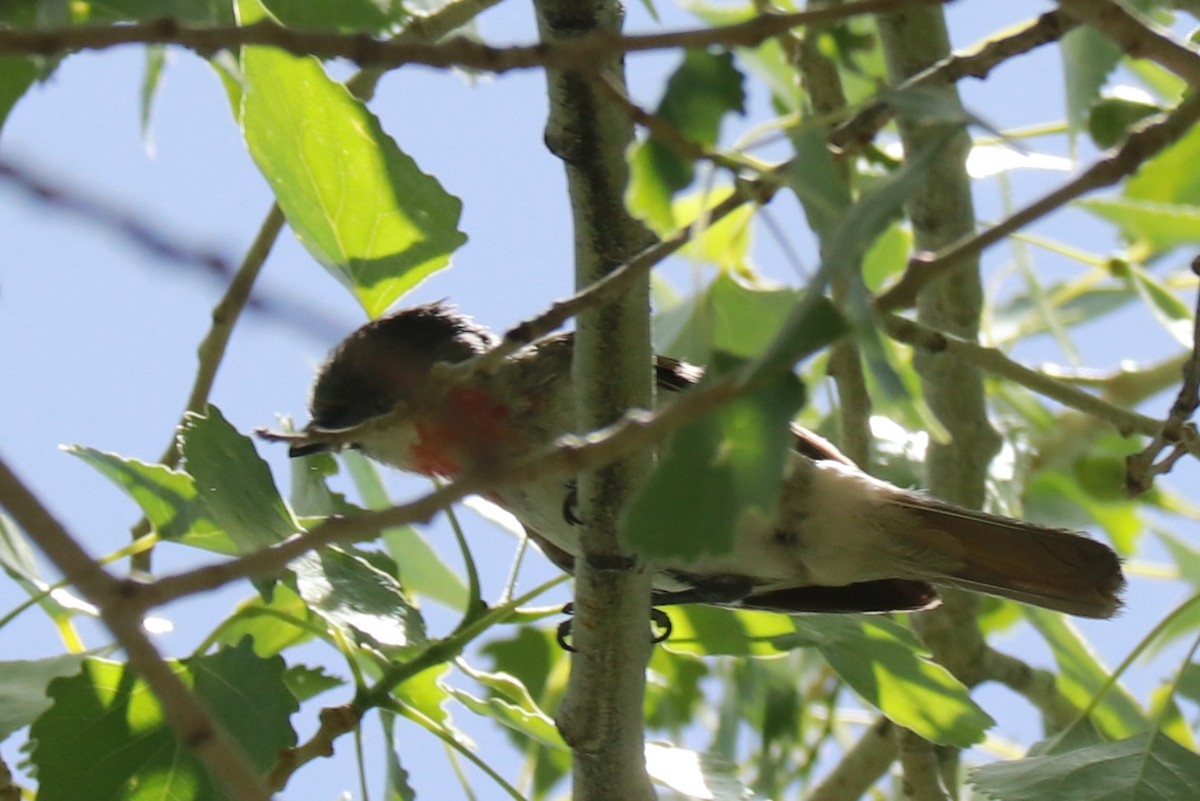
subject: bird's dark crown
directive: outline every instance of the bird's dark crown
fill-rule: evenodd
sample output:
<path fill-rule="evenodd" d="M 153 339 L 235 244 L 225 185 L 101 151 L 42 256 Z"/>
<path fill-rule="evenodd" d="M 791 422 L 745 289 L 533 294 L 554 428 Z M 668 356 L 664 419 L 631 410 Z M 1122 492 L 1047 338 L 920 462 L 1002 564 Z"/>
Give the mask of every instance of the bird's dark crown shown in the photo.
<path fill-rule="evenodd" d="M 390 411 L 401 401 L 409 401 L 422 392 L 433 365 L 439 362 L 462 362 L 489 348 L 494 342 L 492 335 L 444 302 L 440 301 L 404 309 L 367 323 L 349 336 L 336 348 L 320 370 L 312 393 L 310 408 L 313 423 L 322 428 L 334 429 L 349 427 Z"/>

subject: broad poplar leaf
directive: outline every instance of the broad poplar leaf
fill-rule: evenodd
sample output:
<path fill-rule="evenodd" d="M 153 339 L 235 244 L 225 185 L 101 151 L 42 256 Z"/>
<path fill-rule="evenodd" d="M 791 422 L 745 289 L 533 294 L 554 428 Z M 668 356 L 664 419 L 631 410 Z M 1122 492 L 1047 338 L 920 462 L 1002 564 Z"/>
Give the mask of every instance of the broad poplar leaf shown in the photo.
<path fill-rule="evenodd" d="M 1194 246 L 1200 239 L 1200 205 L 1127 198 L 1112 197 L 1080 200 L 1075 205 L 1117 225 L 1126 239 L 1143 249 L 1149 248 L 1151 254 L 1166 251 L 1176 247 Z"/>
<path fill-rule="evenodd" d="M 722 272 L 709 285 L 703 294 L 656 315 L 654 319 L 656 350 L 698 363 L 707 362 L 715 350 L 741 358 L 752 358 L 762 353 L 774 339 L 801 297 L 794 288 L 758 285 L 745 282 L 728 272 Z"/>
<path fill-rule="evenodd" d="M 1123 55 L 1121 49 L 1101 32 L 1087 25 L 1081 25 L 1062 37 L 1060 50 L 1066 82 L 1067 121 L 1072 134 L 1084 131 L 1089 112 L 1098 99 L 1109 74 L 1115 69 Z"/>
<path fill-rule="evenodd" d="M 32 763 L 37 771 L 39 801 L 78 801 L 84 787 L 88 801 L 159 801 L 172 798 L 191 801 L 223 801 L 230 798 L 169 724 L 156 697 L 128 665 L 107 660 L 86 659 L 79 674 L 53 681 L 48 690 L 53 705 L 31 725 Z M 170 662 L 171 667 L 203 703 L 252 768 L 263 774 L 274 764 L 280 749 L 294 746 L 297 738 L 288 720 L 299 705 L 283 682 L 284 664 L 280 657 L 258 658 L 247 641 L 214 654 Z"/>
<path fill-rule="evenodd" d="M 378 120 L 345 86 L 330 79 L 316 59 L 293 56 L 269 47 L 247 47 L 242 54 L 244 85 L 241 97 L 241 124 L 252 157 L 267 179 L 287 220 L 309 252 L 352 291 L 369 316 L 374 317 L 431 273 L 446 266 L 452 253 L 467 239 L 457 228 L 462 203 L 416 165 L 382 129 Z M 243 24 L 262 12 L 251 0 L 241 0 Z"/>
<path fill-rule="evenodd" d="M 300 531 L 300 527 L 280 495 L 267 465 L 258 454 L 252 441 L 238 432 L 214 406 L 208 406 L 204 414 L 189 413 L 184 419 L 180 435 L 182 454 L 188 473 L 193 477 L 196 489 L 213 520 L 232 539 L 241 554 L 275 544 Z"/>
<path fill-rule="evenodd" d="M 1161 734 L 1143 733 L 1130 738 L 1045 756 L 1034 756 L 977 767 L 970 771 L 968 781 L 987 797 L 996 801 L 1174 801 L 1194 801 L 1200 782 L 1200 756 Z"/>
<path fill-rule="evenodd" d="M 210 515 L 189 473 L 113 453 L 76 445 L 65 448 L 66 452 L 80 458 L 112 481 L 135 501 L 160 537 L 225 554 L 237 553 L 236 546 Z"/>
<path fill-rule="evenodd" d="M 53 703 L 46 693 L 47 687 L 52 680 L 79 672 L 85 656 L 76 654 L 64 654 L 59 656 L 35 660 L 0 661 L 0 741 L 22 728 L 30 724 Z"/>
<path fill-rule="evenodd" d="M 416 793 L 409 783 L 409 775 L 400 762 L 399 753 L 394 731 L 396 715 L 385 709 L 380 709 L 380 720 L 386 745 L 386 774 L 385 801 L 415 801 Z"/>
<path fill-rule="evenodd" d="M 734 66 L 732 53 L 697 49 L 685 50 L 684 60 L 668 80 L 664 95 L 655 114 L 657 119 L 693 144 L 711 148 L 717 142 L 721 120 L 729 112 L 744 113 L 745 96 L 742 85 L 742 76 Z M 673 228 L 675 222 L 671 204 L 672 196 L 692 183 L 695 167 L 690 157 L 680 152 L 671 143 L 652 135 L 634 147 L 630 157 L 631 178 L 627 196 L 630 207 L 659 228 Z"/>
<path fill-rule="evenodd" d="M 299 594 L 313 611 L 331 624 L 349 632 L 365 635 L 380 646 L 397 647 L 422 643 L 425 639 L 424 625 L 420 615 L 407 599 L 399 583 L 394 577 L 375 567 L 359 556 L 349 553 L 338 547 L 328 547 L 293 560 L 289 565 L 295 574 Z"/>
<path fill-rule="evenodd" d="M 795 627 L 788 616 L 766 612 L 727 609 L 702 605 L 680 605 L 665 610 L 672 620 L 672 633 L 662 646 L 674 652 L 699 655 L 774 656 L 797 647 Z"/>
<path fill-rule="evenodd" d="M 628 546 L 646 558 L 694 560 L 706 554 L 727 554 L 732 548 L 737 528 L 744 525 L 769 525 L 776 513 L 785 463 L 791 448 L 790 421 L 805 399 L 803 386 L 795 375 L 789 372 L 764 380 L 759 387 L 680 428 L 673 436 L 650 480 L 633 495 L 620 520 L 621 537 Z"/>
<path fill-rule="evenodd" d="M 792 617 L 800 641 L 816 646 L 836 673 L 865 701 L 878 709 L 892 721 L 935 743 L 965 747 L 981 742 L 994 720 L 972 700 L 966 687 L 943 667 L 930 659 L 924 648 L 910 631 L 891 619 L 880 616 L 852 615 Z"/>
<path fill-rule="evenodd" d="M 289 690 L 299 702 L 303 702 L 329 690 L 346 685 L 346 681 L 340 677 L 328 674 L 323 667 L 310 667 L 303 665 L 294 665 L 288 667 L 284 674 L 283 679 Z"/>
<path fill-rule="evenodd" d="M 263 657 L 275 655 L 290 647 L 310 640 L 324 632 L 325 625 L 293 588 L 281 581 L 273 586 L 268 600 L 260 596 L 253 596 L 239 605 L 237 611 L 223 622 L 218 633 L 218 642 L 233 646 L 247 637 L 251 637 L 256 654 Z"/>

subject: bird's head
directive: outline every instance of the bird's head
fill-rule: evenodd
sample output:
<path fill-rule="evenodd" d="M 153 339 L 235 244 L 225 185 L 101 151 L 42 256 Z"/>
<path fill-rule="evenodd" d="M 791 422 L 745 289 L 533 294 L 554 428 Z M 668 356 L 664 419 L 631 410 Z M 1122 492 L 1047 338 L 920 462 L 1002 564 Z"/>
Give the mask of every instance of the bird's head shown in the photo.
<path fill-rule="evenodd" d="M 455 458 L 440 440 L 453 419 L 482 412 L 470 386 L 447 388 L 430 379 L 435 363 L 461 363 L 492 346 L 495 337 L 467 317 L 455 313 L 448 305 L 438 302 L 405 309 L 365 324 L 337 346 L 319 371 L 311 394 L 309 431 L 346 429 L 391 414 L 384 429 L 366 432 L 355 444 L 374 458 L 417 472 L 439 474 L 458 472 Z M 292 446 L 291 455 L 298 456 L 327 449 L 324 444 L 308 443 Z"/>

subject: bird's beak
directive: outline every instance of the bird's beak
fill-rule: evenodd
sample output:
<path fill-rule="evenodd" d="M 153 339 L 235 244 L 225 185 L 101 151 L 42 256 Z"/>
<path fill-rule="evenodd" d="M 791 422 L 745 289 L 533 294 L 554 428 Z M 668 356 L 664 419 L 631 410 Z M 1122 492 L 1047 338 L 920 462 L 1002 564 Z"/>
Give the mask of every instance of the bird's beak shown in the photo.
<path fill-rule="evenodd" d="M 328 443 L 318 442 L 309 442 L 291 445 L 288 452 L 289 458 L 296 458 L 321 453 L 331 452 L 332 448 Z"/>

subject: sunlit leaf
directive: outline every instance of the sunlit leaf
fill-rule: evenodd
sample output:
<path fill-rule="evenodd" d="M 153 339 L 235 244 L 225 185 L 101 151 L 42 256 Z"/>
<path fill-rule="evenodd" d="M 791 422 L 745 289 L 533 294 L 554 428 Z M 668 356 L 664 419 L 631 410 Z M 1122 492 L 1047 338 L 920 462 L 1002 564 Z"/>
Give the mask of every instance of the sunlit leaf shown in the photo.
<path fill-rule="evenodd" d="M 457 227 L 462 204 L 415 164 L 382 129 L 377 118 L 342 85 L 330 79 L 316 59 L 296 57 L 270 47 L 248 47 L 242 54 L 243 77 L 241 121 L 250 152 L 272 189 L 293 230 L 315 258 L 351 289 L 370 317 L 378 316 L 394 301 L 434 271 L 446 266 L 452 252 L 466 241 Z M 255 0 L 240 0 L 243 23 L 261 14 Z"/>
<path fill-rule="evenodd" d="M 224 554 L 233 554 L 238 551 L 233 541 L 212 518 L 196 487 L 192 476 L 182 470 L 172 470 L 160 464 L 150 464 L 140 460 L 82 446 L 69 446 L 65 451 L 80 458 L 111 480 L 137 503 L 157 534 L 164 539 L 180 542 Z"/>
<path fill-rule="evenodd" d="M 647 743 L 645 747 L 646 769 L 652 779 L 687 797 L 715 801 L 742 801 L 750 796 L 750 790 L 739 780 L 737 765 L 714 756 L 666 744 Z"/>
<path fill-rule="evenodd" d="M 451 687 L 446 688 L 454 698 L 477 714 L 490 718 L 513 730 L 550 748 L 561 750 L 567 749 L 551 717 L 538 707 L 522 684 L 510 675 L 476 670 L 460 663 L 459 668 L 492 691 L 487 698 L 480 698 L 459 688 Z"/>
<path fill-rule="evenodd" d="M 346 681 L 339 677 L 328 674 L 323 667 L 310 667 L 302 665 L 294 665 L 288 667 L 283 677 L 284 682 L 297 701 L 303 702 L 331 689 L 345 685 Z"/>
<path fill-rule="evenodd" d="M 364 559 L 335 547 L 329 547 L 306 555 L 290 563 L 289 567 L 294 571 L 299 594 L 313 611 L 334 625 L 367 637 L 380 646 L 399 647 L 425 641 L 424 624 L 419 613 L 406 598 L 398 581 L 392 576 L 374 567 Z"/>
<path fill-rule="evenodd" d="M 966 687 L 944 668 L 930 659 L 912 632 L 886 617 L 838 615 L 793 618 L 799 637 L 814 644 L 841 678 L 863 699 L 879 709 L 892 721 L 936 743 L 965 747 L 982 741 L 985 733 L 995 722 L 971 698 Z"/>
<path fill-rule="evenodd" d="M 158 801 L 169 798 L 209 801 L 228 798 L 190 747 L 180 740 L 148 686 L 125 664 L 89 658 L 78 675 L 53 681 L 48 690 L 53 705 L 31 726 L 31 740 L 35 743 L 31 756 L 39 779 L 38 797 L 43 801 L 77 801 L 84 787 L 89 801 Z M 274 764 L 280 749 L 295 745 L 296 737 L 288 718 L 299 706 L 283 682 L 284 665 L 282 658 L 259 659 L 247 643 L 211 655 L 171 662 L 172 669 L 195 693 L 254 770 L 264 772 Z"/>
<path fill-rule="evenodd" d="M 1082 710 L 1108 681 L 1110 673 L 1099 661 L 1089 644 L 1063 616 L 1033 607 L 1026 607 L 1025 612 L 1029 620 L 1050 645 L 1059 669 L 1057 688 L 1066 699 Z M 1092 714 L 1092 720 L 1100 731 L 1110 738 L 1129 737 L 1147 730 L 1148 720 L 1136 701 L 1119 683 L 1107 692 Z"/>
<path fill-rule="evenodd" d="M 186 414 L 180 433 L 181 448 L 185 465 L 208 512 L 216 523 L 234 542 L 239 552 L 244 553 L 274 544 L 298 532 L 300 527 L 281 497 L 267 465 L 258 454 L 251 440 L 238 432 L 214 406 L 208 406 L 204 414 Z"/>
<path fill-rule="evenodd" d="M 1115 69 L 1123 54 L 1119 46 L 1101 32 L 1090 26 L 1082 25 L 1068 32 L 1061 40 L 1061 54 L 1066 83 L 1067 122 L 1072 133 L 1078 133 L 1084 130 L 1089 110 L 1098 98 L 1109 74 Z"/>

